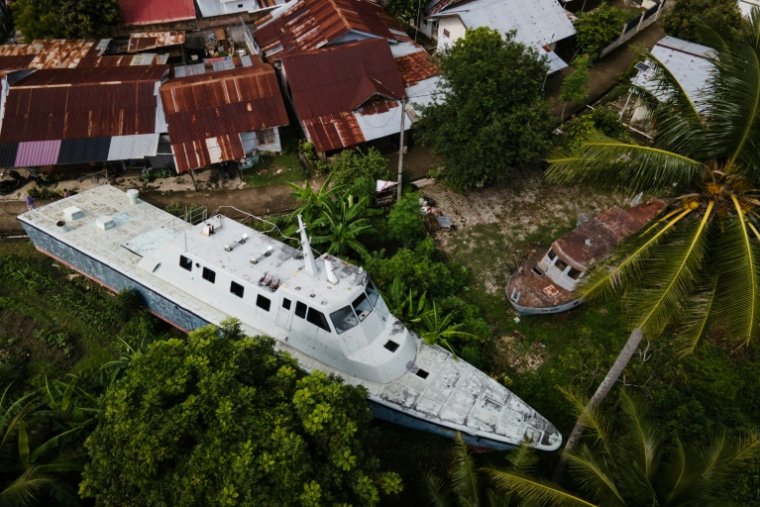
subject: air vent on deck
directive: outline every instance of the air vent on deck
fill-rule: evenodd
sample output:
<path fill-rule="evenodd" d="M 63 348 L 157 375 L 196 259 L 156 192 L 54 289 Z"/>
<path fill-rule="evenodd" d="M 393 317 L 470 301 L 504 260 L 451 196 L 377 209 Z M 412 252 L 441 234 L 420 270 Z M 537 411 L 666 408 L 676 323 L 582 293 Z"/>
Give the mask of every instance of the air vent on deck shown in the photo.
<path fill-rule="evenodd" d="M 389 340 L 385 343 L 384 347 L 391 352 L 394 352 L 399 348 L 399 344 L 391 340 Z"/>

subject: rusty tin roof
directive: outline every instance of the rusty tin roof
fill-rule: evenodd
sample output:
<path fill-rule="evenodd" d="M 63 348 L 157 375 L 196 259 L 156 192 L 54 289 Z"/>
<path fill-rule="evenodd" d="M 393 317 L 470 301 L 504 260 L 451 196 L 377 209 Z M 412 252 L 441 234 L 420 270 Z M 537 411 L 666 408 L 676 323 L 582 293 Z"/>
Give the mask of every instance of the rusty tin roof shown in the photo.
<path fill-rule="evenodd" d="M 239 134 L 287 125 L 288 119 L 274 70 L 257 58 L 253 66 L 237 68 L 230 70 L 171 79 L 160 89 L 161 97 L 167 120 L 169 134 L 175 154 L 178 172 L 206 165 L 212 161 L 208 154 L 207 140 L 216 138 L 222 153 L 222 160 L 232 160 L 244 157 Z"/>
<path fill-rule="evenodd" d="M 169 73 L 169 65 L 156 66 L 39 70 L 11 85 L 7 96 L 2 127 L 0 131 L 0 142 L 14 142 L 103 137 L 154 133 L 156 129 L 156 111 L 158 106 L 157 85 Z"/>
<path fill-rule="evenodd" d="M 0 69 L 20 69 L 24 68 L 43 69 L 57 69 L 76 68 L 84 58 L 100 56 L 106 49 L 111 39 L 99 39 L 97 40 L 36 40 L 28 44 L 6 45 L 0 45 Z"/>
<path fill-rule="evenodd" d="M 128 45 L 127 52 L 132 53 L 149 50 L 161 47 L 165 47 L 184 44 L 185 40 L 185 31 L 178 31 L 176 32 L 157 32 L 135 33 L 131 34 Z"/>
<path fill-rule="evenodd" d="M 196 13 L 193 0 L 119 0 L 122 13 L 122 23 L 125 25 L 141 25 L 177 21 L 196 18 Z"/>
<path fill-rule="evenodd" d="M 439 75 L 441 72 L 433 57 L 428 54 L 423 48 L 419 47 L 419 51 L 396 58 L 396 63 L 400 74 L 406 88 L 410 87 L 426 79 Z"/>
<path fill-rule="evenodd" d="M 397 107 L 397 100 L 405 96 L 404 85 L 386 39 L 369 39 L 286 56 L 282 60 L 283 74 L 288 83 L 297 114 L 317 150 L 321 152 L 355 145 L 365 141 L 365 137 L 354 114 L 363 105 L 370 106 L 359 114 L 370 115 L 388 111 L 392 107 Z M 392 101 L 396 105 L 383 107 L 375 103 Z"/>
<path fill-rule="evenodd" d="M 616 206 L 611 208 L 555 241 L 552 246 L 553 250 L 561 259 L 574 268 L 582 272 L 595 263 L 608 257 L 620 242 L 641 230 L 647 223 L 664 209 L 666 205 L 662 200 L 653 199 L 648 202 L 640 204 L 626 211 Z"/>
<path fill-rule="evenodd" d="M 396 41 L 411 40 L 397 24 L 394 19 L 387 14 L 379 4 L 368 0 L 294 0 L 273 11 L 268 15 L 256 22 L 257 28 L 253 35 L 265 55 L 283 54 L 313 50 L 329 44 L 350 31 L 355 31 Z"/>

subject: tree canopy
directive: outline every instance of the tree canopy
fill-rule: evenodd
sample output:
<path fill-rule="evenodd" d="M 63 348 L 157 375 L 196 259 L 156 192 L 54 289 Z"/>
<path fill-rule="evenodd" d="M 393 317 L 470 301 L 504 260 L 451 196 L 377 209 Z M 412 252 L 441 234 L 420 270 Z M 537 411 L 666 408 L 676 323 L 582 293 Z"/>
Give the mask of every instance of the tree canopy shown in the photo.
<path fill-rule="evenodd" d="M 715 29 L 723 33 L 739 27 L 742 18 L 738 3 L 733 0 L 677 0 L 671 11 L 663 18 L 662 25 L 668 35 L 695 42 L 701 42 L 701 35 L 702 29 L 700 20 L 707 22 Z"/>
<path fill-rule="evenodd" d="M 432 103 L 422 109 L 422 119 L 419 124 L 424 141 L 432 144 L 435 153 L 443 159 L 444 164 L 439 177 L 452 186 L 460 188 L 480 187 L 489 182 L 507 177 L 511 169 L 537 160 L 551 147 L 553 131 L 556 125 L 549 105 L 542 94 L 542 87 L 549 64 L 534 50 L 514 41 L 514 32 L 504 36 L 486 27 L 467 31 L 465 37 L 458 40 L 440 55 L 442 90 Z"/>
<path fill-rule="evenodd" d="M 91 36 L 109 36 L 110 28 L 119 22 L 121 15 L 118 0 L 18 0 L 11 5 L 16 28 L 21 31 L 28 43 L 34 39 L 57 38 L 76 39 Z"/>
<path fill-rule="evenodd" d="M 604 2 L 600 6 L 590 11 L 580 13 L 578 21 L 575 23 L 577 44 L 583 52 L 590 55 L 592 59 L 598 58 L 600 51 L 607 45 L 620 35 L 623 24 L 626 20 L 627 15 L 626 11 L 609 6 Z"/>
<path fill-rule="evenodd" d="M 232 320 L 219 328 L 209 326 L 190 333 L 187 340 L 173 339 L 153 343 L 146 354 L 133 358 L 124 376 L 106 393 L 98 425 L 85 444 L 91 460 L 84 471 L 80 494 L 97 500 L 98 505 L 246 506 L 255 505 L 318 506 L 325 505 L 377 505 L 381 494 L 397 493 L 402 485 L 395 473 L 380 473 L 378 461 L 365 451 L 370 416 L 364 388 L 343 385 L 339 379 L 319 372 L 306 375 L 291 357 L 275 351 L 271 338 L 242 336 L 238 325 Z"/>

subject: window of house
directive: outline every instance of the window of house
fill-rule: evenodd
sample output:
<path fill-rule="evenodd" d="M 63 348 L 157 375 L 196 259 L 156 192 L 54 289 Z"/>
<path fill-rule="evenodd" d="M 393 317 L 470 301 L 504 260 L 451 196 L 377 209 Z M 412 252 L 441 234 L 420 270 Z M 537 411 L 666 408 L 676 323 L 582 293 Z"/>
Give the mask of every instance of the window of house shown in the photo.
<path fill-rule="evenodd" d="M 244 294 L 244 287 L 236 282 L 232 281 L 230 287 L 230 292 L 240 298 L 243 298 Z"/>
<path fill-rule="evenodd" d="M 571 268 L 568 273 L 568 276 L 574 279 L 578 279 L 582 272 L 573 268 Z"/>
<path fill-rule="evenodd" d="M 260 308 L 264 309 L 265 311 L 269 311 L 271 306 L 271 300 L 261 295 L 257 295 L 256 305 Z"/>
<path fill-rule="evenodd" d="M 260 145 L 264 145 L 271 144 L 275 142 L 275 135 L 273 129 L 268 129 L 264 130 L 256 131 L 258 142 Z"/>
<path fill-rule="evenodd" d="M 450 38 L 450 32 L 446 29 L 443 30 L 443 35 Z"/>
<path fill-rule="evenodd" d="M 555 263 L 555 267 L 561 271 L 564 272 L 567 267 L 567 264 L 563 261 L 561 259 L 557 259 L 557 260 Z"/>
<path fill-rule="evenodd" d="M 212 283 L 216 282 L 215 281 L 215 272 L 205 267 L 204 266 L 202 274 L 202 278 Z"/>
<path fill-rule="evenodd" d="M 180 256 L 180 258 L 179 265 L 184 269 L 190 271 L 192 271 L 192 260 L 184 256 Z"/>
<path fill-rule="evenodd" d="M 308 308 L 308 312 L 306 320 L 311 323 L 324 330 L 330 333 L 330 328 L 326 318 L 322 313 L 318 311 L 313 308 Z"/>
<path fill-rule="evenodd" d="M 371 312 L 373 308 L 369 300 L 365 294 L 361 293 L 354 301 L 352 305 L 356 312 L 360 321 L 363 321 Z"/>
<path fill-rule="evenodd" d="M 300 302 L 297 302 L 295 311 L 295 315 L 301 318 L 305 318 L 306 317 L 307 307 L 304 303 Z"/>
<path fill-rule="evenodd" d="M 351 306 L 345 306 L 345 307 L 330 314 L 330 316 L 337 333 L 340 334 L 358 325 L 359 321 Z"/>
<path fill-rule="evenodd" d="M 286 310 L 290 310 L 291 306 L 291 300 L 287 299 L 288 298 L 283 298 L 282 303 L 282 308 L 284 308 Z"/>
<path fill-rule="evenodd" d="M 556 257 L 556 255 L 552 248 L 550 249 L 548 253 L 548 257 L 550 260 L 554 260 Z"/>

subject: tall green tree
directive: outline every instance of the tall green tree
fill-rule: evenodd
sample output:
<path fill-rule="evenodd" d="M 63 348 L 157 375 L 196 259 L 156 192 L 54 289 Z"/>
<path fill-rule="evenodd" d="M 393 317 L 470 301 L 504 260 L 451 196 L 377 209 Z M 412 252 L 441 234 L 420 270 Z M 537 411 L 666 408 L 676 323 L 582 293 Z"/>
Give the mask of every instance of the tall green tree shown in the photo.
<path fill-rule="evenodd" d="M 85 443 L 91 459 L 84 471 L 80 494 L 95 499 L 98 505 L 246 506 L 261 505 L 315 506 L 330 505 L 377 505 L 382 494 L 396 493 L 402 488 L 397 474 L 380 472 L 378 462 L 366 449 L 370 416 L 364 388 L 344 385 L 339 379 L 317 372 L 306 375 L 292 357 L 275 351 L 273 339 L 243 336 L 237 323 L 231 321 L 218 328 L 211 326 L 191 332 L 187 339 L 171 339 L 152 343 L 147 353 L 133 358 L 125 374 L 106 394 L 97 427 Z"/>
<path fill-rule="evenodd" d="M 569 470 L 573 480 L 573 491 L 566 490 L 556 484 L 521 471 L 501 470 L 492 467 L 485 470 L 497 487 L 512 495 L 524 505 L 539 507 L 617 507 L 638 506 L 681 507 L 721 507 L 734 505 L 729 495 L 732 490 L 736 474 L 760 454 L 760 440 L 756 434 L 741 438 L 730 438 L 724 433 L 703 443 L 685 445 L 677 438 L 672 441 L 663 439 L 657 428 L 648 421 L 645 405 L 623 392 L 620 399 L 623 412 L 621 424 L 613 425 L 599 410 L 588 410 L 584 401 L 569 395 L 579 411 L 581 420 L 590 432 L 589 440 L 569 455 Z"/>
<path fill-rule="evenodd" d="M 581 51 L 589 55 L 594 60 L 598 58 L 601 50 L 620 35 L 627 16 L 626 11 L 612 7 L 603 2 L 600 6 L 590 11 L 579 13 L 579 20 L 575 23 L 576 33 L 576 42 Z"/>
<path fill-rule="evenodd" d="M 754 344 L 760 332 L 760 214 L 757 185 L 760 181 L 760 17 L 757 13 L 728 39 L 722 39 L 714 30 L 709 33 L 719 49 L 714 63 L 716 71 L 702 95 L 690 97 L 664 65 L 648 52 L 644 54 L 654 64 L 657 96 L 643 88 L 635 90 L 648 106 L 658 128 L 653 146 L 641 146 L 596 135 L 589 139 L 576 151 L 555 157 L 547 175 L 554 182 L 604 185 L 636 193 L 658 195 L 669 200 L 669 208 L 607 263 L 594 269 L 580 289 L 590 298 L 625 288 L 630 327 L 636 329 L 590 403 L 598 404 L 620 375 L 642 338 L 657 338 L 668 326 L 675 325 L 682 355 L 693 353 L 707 333 L 718 329 L 738 347 Z M 565 447 L 570 449 L 580 436 L 581 426 L 576 426 Z"/>
<path fill-rule="evenodd" d="M 589 77 L 590 56 L 587 54 L 578 56 L 573 60 L 572 64 L 574 68 L 573 72 L 566 76 L 561 86 L 560 99 L 564 101 L 561 117 L 564 121 L 567 103 L 571 101 L 581 101 L 588 98 L 588 94 L 587 85 Z"/>
<path fill-rule="evenodd" d="M 73 39 L 91 37 L 102 37 L 109 36 L 112 28 L 120 21 L 121 13 L 118 0 L 16 0 L 11 6 L 14 17 L 16 28 L 22 32 L 27 42 L 37 39 L 56 38 L 62 38 Z"/>
<path fill-rule="evenodd" d="M 742 17 L 737 1 L 730 0 L 677 0 L 671 11 L 662 19 L 662 25 L 668 35 L 695 42 L 703 42 L 701 23 L 695 16 L 708 22 L 713 27 L 721 32 L 727 32 L 740 26 Z"/>
<path fill-rule="evenodd" d="M 538 160 L 550 149 L 556 122 L 541 90 L 549 65 L 535 50 L 515 41 L 513 31 L 503 36 L 487 27 L 467 31 L 466 35 L 440 54 L 441 91 L 432 102 L 421 111 L 422 118 L 418 125 L 424 140 L 432 145 L 435 153 L 444 160 L 439 177 L 452 186 L 463 189 L 482 186 L 489 182 L 508 177 L 511 169 Z"/>

